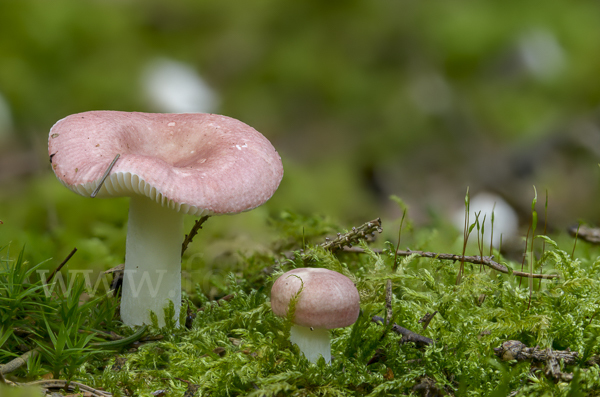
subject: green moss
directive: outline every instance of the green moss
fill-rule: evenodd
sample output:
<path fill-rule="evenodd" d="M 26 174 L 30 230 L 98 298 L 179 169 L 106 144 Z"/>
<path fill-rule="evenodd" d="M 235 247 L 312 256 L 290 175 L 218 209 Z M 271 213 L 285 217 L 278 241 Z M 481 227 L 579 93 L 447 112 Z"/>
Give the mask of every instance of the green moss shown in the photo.
<path fill-rule="evenodd" d="M 340 230 L 330 222 L 312 218 L 302 234 L 297 234 L 303 218 L 288 214 L 276 221 L 285 242 L 274 242 L 273 247 L 292 246 L 305 248 L 276 263 L 277 251 L 264 251 L 240 256 L 231 273 L 220 278 L 217 296 L 225 299 L 209 300 L 199 286 L 188 292 L 190 311 L 196 315 L 189 328 L 176 326 L 172 321 L 163 329 L 153 328 L 151 334 L 163 337 L 125 350 L 99 351 L 82 342 L 102 339 L 93 329 L 131 334 L 115 321 L 114 298 L 103 297 L 78 305 L 84 283 L 75 281 L 72 294 L 45 300 L 39 284 L 26 284 L 23 276 L 32 269 L 24 263 L 22 257 L 4 259 L 0 283 L 2 299 L 10 304 L 3 309 L 3 344 L 0 348 L 3 363 L 17 355 L 19 345 L 45 346 L 36 374 L 23 367 L 15 373 L 18 378 L 53 371 L 58 376 L 79 380 L 93 387 L 101 387 L 119 396 L 133 393 L 147 395 L 156 390 L 167 389 L 172 396 L 182 396 L 197 386 L 197 395 L 226 396 L 317 396 L 408 395 L 426 380 L 449 394 L 481 396 L 517 391 L 518 395 L 571 394 L 575 388 L 589 394 L 597 391 L 598 367 L 584 361 L 600 352 L 600 322 L 596 315 L 600 310 L 599 260 L 592 257 L 574 259 L 547 237 L 543 269 L 557 271 L 562 277 L 544 281 L 540 290 L 535 290 L 528 311 L 529 287 L 520 287 L 517 278 L 466 264 L 462 283 L 455 285 L 459 264 L 410 256 L 397 261 L 398 267 L 393 271 L 395 256 L 391 242 L 380 255 L 361 242 L 364 254 L 332 253 L 312 244 L 320 241 L 325 232 Z M 275 279 L 286 270 L 302 266 L 318 266 L 341 272 L 354 280 L 361 295 L 361 315 L 353 326 L 332 331 L 332 364 L 311 364 L 288 339 L 290 319 L 277 317 L 270 310 L 269 289 Z M 514 338 L 529 346 L 578 351 L 586 359 L 562 370 L 567 373 L 578 373 L 571 386 L 564 382 L 555 383 L 540 372 L 532 372 L 531 362 L 500 362 L 493 349 Z M 385 285 L 388 279 L 393 283 L 392 305 L 394 322 L 433 340 L 433 344 L 423 347 L 401 342 L 401 337 L 390 328 L 371 321 L 371 316 L 385 314 Z M 17 324 L 33 334 L 24 337 L 13 333 L 7 324 Z M 19 322 L 18 307 L 30 312 L 34 322 Z M 424 314 L 438 312 L 425 330 L 419 322 Z M 32 301 L 47 302 L 42 308 L 33 309 Z M 22 294 L 19 302 L 8 292 Z M 64 339 L 65 348 L 59 351 L 60 338 Z M 18 289 L 13 280 L 21 280 Z"/>

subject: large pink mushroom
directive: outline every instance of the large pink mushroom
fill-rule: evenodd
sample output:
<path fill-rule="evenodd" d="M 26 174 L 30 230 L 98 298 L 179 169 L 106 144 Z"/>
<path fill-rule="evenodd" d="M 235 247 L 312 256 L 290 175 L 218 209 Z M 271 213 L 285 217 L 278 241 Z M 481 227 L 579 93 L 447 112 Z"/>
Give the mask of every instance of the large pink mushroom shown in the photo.
<path fill-rule="evenodd" d="M 356 287 L 349 278 L 337 272 L 321 268 L 297 268 L 283 274 L 275 282 L 271 290 L 271 308 L 275 315 L 282 316 L 287 316 L 291 300 L 297 297 L 292 328 L 290 334 L 290 341 L 296 344 L 309 361 L 315 363 L 321 355 L 328 364 L 331 360 L 330 340 L 329 329 L 345 327 L 351 325 L 357 320 L 360 310 L 360 297 Z"/>
<path fill-rule="evenodd" d="M 49 135 L 49 154 L 53 170 L 60 181 L 73 191 L 89 198 L 95 192 L 97 197 L 130 196 L 130 203 L 124 278 L 121 306 L 121 316 L 124 323 L 131 326 L 150 323 L 149 311 L 153 311 L 158 316 L 160 326 L 164 324 L 163 308 L 172 300 L 177 316 L 181 303 L 181 247 L 183 239 L 183 218 L 185 214 L 198 216 L 237 213 L 253 209 L 267 201 L 276 190 L 283 176 L 283 169 L 280 157 L 269 141 L 253 128 L 233 118 L 211 114 L 162 114 L 110 111 L 93 111 L 71 115 L 57 122 L 51 129 Z"/>

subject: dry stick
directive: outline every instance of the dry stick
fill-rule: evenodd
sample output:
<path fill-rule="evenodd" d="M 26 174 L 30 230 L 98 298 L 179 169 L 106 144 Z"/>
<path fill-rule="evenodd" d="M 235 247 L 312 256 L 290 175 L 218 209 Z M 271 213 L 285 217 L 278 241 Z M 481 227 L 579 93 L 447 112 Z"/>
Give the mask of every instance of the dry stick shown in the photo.
<path fill-rule="evenodd" d="M 397 251 L 399 256 L 404 256 L 417 255 L 421 257 L 441 260 L 462 261 L 475 264 L 482 264 L 502 273 L 509 274 L 508 268 L 501 264 L 494 261 L 492 257 L 464 256 L 453 254 L 440 253 L 406 250 L 408 251 Z M 526 272 L 512 271 L 512 275 L 520 277 L 527 277 L 549 279 L 559 278 L 559 275 L 530 274 Z M 364 253 L 364 249 L 357 247 L 346 247 L 343 249 L 345 252 Z M 372 249 L 373 253 L 381 254 L 383 253 L 383 249 Z"/>
<path fill-rule="evenodd" d="M 59 379 L 50 379 L 48 380 L 41 380 L 25 383 L 16 383 L 17 385 L 22 386 L 34 386 L 51 389 L 56 388 L 74 390 L 77 388 L 82 391 L 92 394 L 92 396 L 97 397 L 109 397 L 113 395 L 108 392 L 102 390 L 98 390 L 84 384 L 78 382 Z"/>
<path fill-rule="evenodd" d="M 568 229 L 569 234 L 574 237 L 576 236 L 584 241 L 594 244 L 600 244 L 600 228 L 592 228 L 584 225 L 582 226 L 580 222 L 577 227 L 572 227 Z"/>
<path fill-rule="evenodd" d="M 549 349 L 541 349 L 537 346 L 533 348 L 529 347 L 517 340 L 505 341 L 500 347 L 493 349 L 495 354 L 504 361 L 510 361 L 514 360 L 519 361 L 529 360 L 546 362 L 545 376 L 554 378 L 554 379 L 567 382 L 572 380 L 574 374 L 561 372 L 560 367 L 560 361 L 567 365 L 572 365 L 576 363 L 579 358 L 579 352 L 570 350 L 556 351 Z"/>
<path fill-rule="evenodd" d="M 77 248 L 74 248 L 70 253 L 56 269 L 48 276 L 46 280 L 46 284 L 47 284 L 51 281 L 58 271 L 60 271 L 62 268 L 70 259 L 75 253 L 77 250 Z"/>
<path fill-rule="evenodd" d="M 36 357 L 39 353 L 39 348 L 35 348 L 31 350 L 18 357 L 3 365 L 0 365 L 0 375 L 6 374 L 11 372 L 19 368 L 26 363 L 29 357 Z"/>
<path fill-rule="evenodd" d="M 89 197 L 94 198 L 95 198 L 109 174 L 116 162 L 119 158 L 121 154 L 117 154 L 113 160 L 109 165 L 105 172 L 100 180 L 99 184 Z"/>
<path fill-rule="evenodd" d="M 386 310 L 386 325 L 391 323 L 393 315 L 392 306 L 392 280 L 388 278 L 386 285 L 386 295 L 385 299 L 386 305 L 385 304 Z"/>
<path fill-rule="evenodd" d="M 430 345 L 435 342 L 431 339 L 418 334 L 410 330 L 400 326 L 394 323 L 392 329 L 395 332 L 403 336 L 402 341 L 403 343 L 408 342 L 413 342 L 420 346 Z M 377 323 L 385 324 L 384 319 L 379 316 L 373 316 L 371 321 Z"/>
<path fill-rule="evenodd" d="M 429 313 L 429 312 L 418 321 L 418 323 L 423 324 L 423 329 L 425 330 L 428 326 L 430 322 L 433 318 L 438 312 L 437 310 L 432 313 Z"/>
<path fill-rule="evenodd" d="M 380 218 L 376 218 L 358 227 L 352 227 L 352 229 L 346 233 L 338 233 L 336 237 L 332 239 L 326 238 L 326 242 L 319 245 L 326 250 L 335 251 L 341 249 L 346 246 L 352 247 L 352 244 L 356 244 L 361 240 L 368 238 L 370 235 L 374 235 L 375 231 L 381 233 L 382 231 Z"/>
<path fill-rule="evenodd" d="M 598 313 L 599 312 L 595 312 L 590 318 L 588 323 L 585 327 L 584 325 L 584 329 L 588 327 L 586 326 L 589 326 L 594 318 Z"/>
<path fill-rule="evenodd" d="M 186 250 L 188 246 L 201 228 L 203 224 L 209 217 L 210 216 L 206 215 L 197 220 L 196 220 L 194 225 L 191 230 L 190 233 L 185 235 L 185 238 L 182 244 L 182 249 L 181 253 L 182 257 L 183 255 Z"/>

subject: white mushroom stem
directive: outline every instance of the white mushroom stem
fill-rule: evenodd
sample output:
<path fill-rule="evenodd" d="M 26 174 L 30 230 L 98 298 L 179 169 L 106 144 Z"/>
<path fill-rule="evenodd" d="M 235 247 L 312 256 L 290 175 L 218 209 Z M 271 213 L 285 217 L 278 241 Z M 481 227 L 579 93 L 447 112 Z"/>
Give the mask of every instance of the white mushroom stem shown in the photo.
<path fill-rule="evenodd" d="M 141 196 L 132 196 L 130 203 L 126 249 L 126 254 L 121 303 L 121 319 L 127 325 L 132 326 L 146 324 L 150 324 L 150 311 L 154 312 L 158 318 L 160 327 L 165 325 L 163 309 L 172 301 L 175 308 L 176 319 L 178 319 L 181 302 L 181 249 L 183 238 L 183 214 L 162 206 L 149 198 Z"/>
<path fill-rule="evenodd" d="M 315 328 L 296 325 L 292 325 L 290 332 L 290 341 L 298 346 L 300 350 L 310 362 L 315 363 L 317 362 L 320 356 L 322 355 L 328 365 L 331 361 L 330 338 L 329 330 L 322 328 Z"/>

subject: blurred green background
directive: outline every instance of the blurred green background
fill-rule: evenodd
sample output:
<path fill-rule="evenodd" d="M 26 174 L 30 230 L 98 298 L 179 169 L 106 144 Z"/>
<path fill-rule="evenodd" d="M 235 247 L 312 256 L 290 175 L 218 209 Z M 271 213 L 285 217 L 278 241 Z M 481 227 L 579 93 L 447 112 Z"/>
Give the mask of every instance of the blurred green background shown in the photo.
<path fill-rule="evenodd" d="M 128 200 L 92 200 L 75 195 L 57 182 L 48 163 L 47 134 L 53 123 L 71 113 L 104 109 L 130 111 L 210 111 L 238 118 L 254 127 L 271 140 L 283 159 L 286 174 L 278 192 L 267 205 L 247 214 L 210 220 L 202 233 L 211 244 L 199 241 L 200 262 L 223 261 L 228 251 L 218 247 L 225 241 L 237 250 L 261 248 L 273 233 L 265 220 L 286 210 L 302 214 L 323 214 L 347 227 L 381 216 L 397 223 L 401 210 L 389 197 L 393 193 L 409 204 L 409 215 L 416 224 L 432 224 L 461 210 L 467 185 L 473 194 L 484 191 L 497 193 L 514 207 L 522 225 L 528 223 L 534 184 L 543 203 L 546 189 L 549 194 L 549 228 L 559 230 L 580 220 L 598 223 L 600 136 L 600 4 L 596 1 L 470 1 L 348 0 L 344 1 L 124 0 L 0 0 L 0 221 L 0 246 L 10 242 L 13 251 L 26 244 L 28 259 L 37 262 L 53 256 L 55 265 L 76 245 L 80 250 L 74 266 L 110 267 L 122 262 Z"/>

